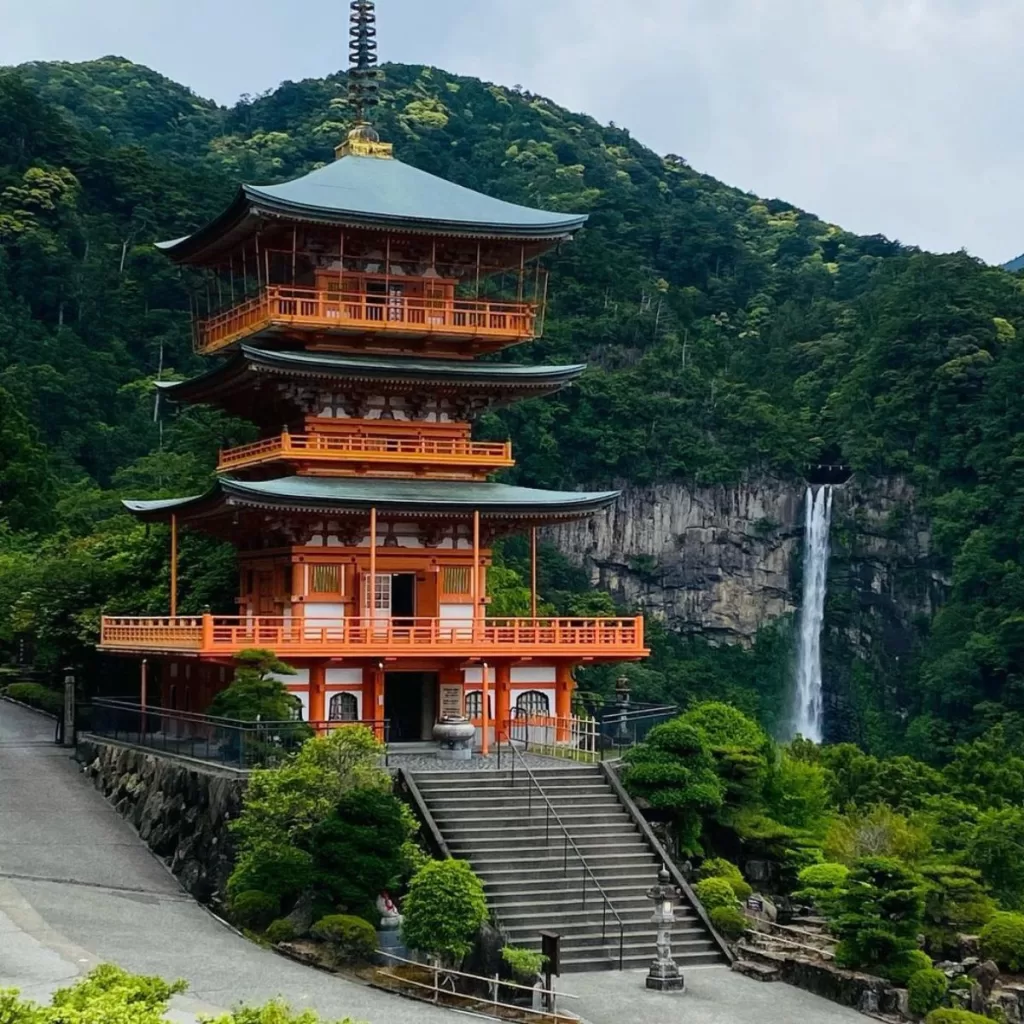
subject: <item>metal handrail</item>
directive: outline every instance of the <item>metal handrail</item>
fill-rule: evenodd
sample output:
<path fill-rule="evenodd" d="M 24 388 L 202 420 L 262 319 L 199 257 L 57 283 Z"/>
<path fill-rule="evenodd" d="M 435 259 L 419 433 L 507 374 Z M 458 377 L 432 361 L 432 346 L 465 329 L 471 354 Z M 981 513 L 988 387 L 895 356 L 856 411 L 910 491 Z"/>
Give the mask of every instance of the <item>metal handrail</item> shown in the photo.
<path fill-rule="evenodd" d="M 607 942 L 607 915 L 609 908 L 619 927 L 619 970 L 623 970 L 624 958 L 624 924 L 619 914 L 560 817 L 525 759 L 511 740 L 511 722 L 506 722 L 503 731 L 498 737 L 498 770 L 501 771 L 502 734 L 512 752 L 511 785 L 515 789 L 515 773 L 516 761 L 520 762 L 530 781 L 531 787 L 528 791 L 528 817 L 532 819 L 532 793 L 535 786 L 546 806 L 545 825 L 545 845 L 550 846 L 550 825 L 552 816 L 563 834 L 563 876 L 568 878 L 568 850 L 571 845 L 583 869 L 583 883 L 581 892 L 582 910 L 586 910 L 587 884 L 588 877 L 603 900 L 602 917 L 602 942 Z"/>

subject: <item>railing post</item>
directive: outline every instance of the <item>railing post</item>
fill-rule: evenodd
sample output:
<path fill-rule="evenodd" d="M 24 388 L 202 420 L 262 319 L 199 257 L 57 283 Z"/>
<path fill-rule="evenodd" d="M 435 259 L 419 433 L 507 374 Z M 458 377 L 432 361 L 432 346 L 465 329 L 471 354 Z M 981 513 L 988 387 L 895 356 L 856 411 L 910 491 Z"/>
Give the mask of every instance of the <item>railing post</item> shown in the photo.
<path fill-rule="evenodd" d="M 205 612 L 202 616 L 201 633 L 201 650 L 212 650 L 214 640 L 213 615 Z"/>

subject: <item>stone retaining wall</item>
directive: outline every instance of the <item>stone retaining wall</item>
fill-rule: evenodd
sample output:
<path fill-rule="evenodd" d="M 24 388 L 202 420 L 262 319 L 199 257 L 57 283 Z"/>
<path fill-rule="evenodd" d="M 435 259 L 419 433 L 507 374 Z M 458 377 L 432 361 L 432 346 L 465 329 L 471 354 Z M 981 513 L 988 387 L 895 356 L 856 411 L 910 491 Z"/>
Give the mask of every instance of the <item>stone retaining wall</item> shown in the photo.
<path fill-rule="evenodd" d="M 142 840 L 166 862 L 185 890 L 201 902 L 218 904 L 222 901 L 234 858 L 233 842 L 227 824 L 240 813 L 246 781 L 245 775 L 212 768 L 83 735 L 78 741 L 77 756 L 97 787 L 120 814 L 136 828 Z"/>

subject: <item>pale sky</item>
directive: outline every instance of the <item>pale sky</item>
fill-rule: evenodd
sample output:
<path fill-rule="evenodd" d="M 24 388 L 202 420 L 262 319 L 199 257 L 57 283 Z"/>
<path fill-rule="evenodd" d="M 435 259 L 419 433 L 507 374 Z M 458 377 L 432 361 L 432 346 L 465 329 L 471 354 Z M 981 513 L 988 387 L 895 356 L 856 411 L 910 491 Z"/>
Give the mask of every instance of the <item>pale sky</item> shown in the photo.
<path fill-rule="evenodd" d="M 991 262 L 1002 262 L 1024 251 L 1024 190 L 1018 181 L 1024 157 L 1020 112 L 1024 107 L 1024 2 L 1020 0 L 607 0 L 432 0 L 377 0 L 382 59 L 429 64 L 542 94 L 562 105 L 620 125 L 660 153 L 679 153 L 697 169 L 764 196 L 781 198 L 855 232 L 883 234 L 941 252 L 963 248 Z M 148 65 L 222 104 L 273 87 L 283 80 L 322 76 L 346 65 L 348 2 L 321 4 L 254 0 L 0 0 L 0 65 L 50 59 L 81 60 L 114 53 Z"/>

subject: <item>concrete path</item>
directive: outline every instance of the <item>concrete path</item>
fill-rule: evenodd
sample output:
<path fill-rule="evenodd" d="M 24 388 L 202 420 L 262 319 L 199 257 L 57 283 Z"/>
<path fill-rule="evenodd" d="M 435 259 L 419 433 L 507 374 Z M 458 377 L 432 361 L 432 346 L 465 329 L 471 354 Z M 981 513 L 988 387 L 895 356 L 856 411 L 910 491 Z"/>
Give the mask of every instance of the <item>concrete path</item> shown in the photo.
<path fill-rule="evenodd" d="M 453 1024 L 467 1017 L 395 997 L 294 964 L 243 939 L 217 921 L 180 890 L 176 882 L 95 789 L 66 752 L 52 745 L 53 722 L 0 700 L 0 987 L 16 987 L 38 1000 L 101 962 L 113 962 L 131 971 L 188 980 L 190 993 L 174 1002 L 174 1018 L 184 1023 L 242 1002 L 259 1003 L 280 995 L 296 1008 L 312 1007 L 329 1020 L 348 1016 L 374 1024 Z M 645 992 L 642 973 L 569 975 L 562 979 L 560 988 L 583 998 L 563 1003 L 563 1011 L 581 1014 L 593 1024 L 785 1024 L 796 1021 L 830 1024 L 863 1020 L 859 1015 L 782 984 L 763 985 L 718 969 L 690 971 L 688 992 L 678 997 Z"/>

